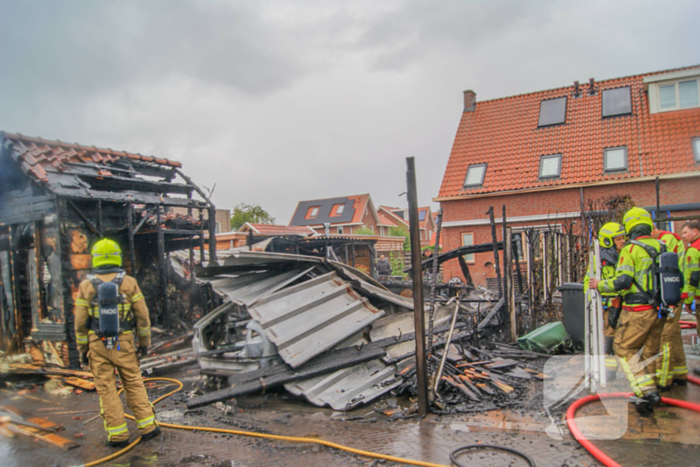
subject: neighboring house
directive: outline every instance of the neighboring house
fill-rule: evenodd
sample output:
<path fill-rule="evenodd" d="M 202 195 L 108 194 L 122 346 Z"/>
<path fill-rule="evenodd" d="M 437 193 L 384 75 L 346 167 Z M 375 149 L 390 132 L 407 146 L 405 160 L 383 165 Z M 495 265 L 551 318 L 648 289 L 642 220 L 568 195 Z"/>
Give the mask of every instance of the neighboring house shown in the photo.
<path fill-rule="evenodd" d="M 307 226 L 284 226 L 268 224 L 250 223 L 246 222 L 238 231 L 240 233 L 247 233 L 252 231 L 255 236 L 297 236 L 308 237 L 317 233 L 316 231 Z"/>
<path fill-rule="evenodd" d="M 394 211 L 400 211 L 399 208 L 384 206 L 380 206 L 377 211 L 381 224 L 391 226 L 386 228 L 386 232 L 381 233 L 384 235 L 388 235 L 388 229 L 391 227 L 404 227 L 407 231 L 409 228 L 409 223 L 407 219 L 405 219 Z"/>
<path fill-rule="evenodd" d="M 289 225 L 294 226 L 307 226 L 320 234 L 326 233 L 324 224 L 329 224 L 329 234 L 351 235 L 359 228 L 366 227 L 380 235 L 388 235 L 388 229 L 392 224 L 383 224 L 378 216 L 377 211 L 369 194 L 351 196 L 303 201 L 299 202 Z"/>
<path fill-rule="evenodd" d="M 215 217 L 215 225 L 216 233 L 224 233 L 231 232 L 231 211 L 228 209 L 218 209 L 217 207 Z M 187 215 L 187 209 L 175 207 L 170 209 L 172 213 L 183 216 Z M 193 210 L 192 215 L 193 219 L 199 220 L 199 210 Z M 208 220 L 208 211 L 203 211 L 203 216 L 204 220 Z"/>
<path fill-rule="evenodd" d="M 662 215 L 682 216 L 700 213 L 700 66 L 690 67 L 588 83 L 479 102 L 474 91 L 464 91 L 464 109 L 438 196 L 433 200 L 441 203 L 443 212 L 442 243 L 446 251 L 465 244 L 478 244 L 492 241 L 487 210 L 493 205 L 497 223 L 501 223 L 502 206 L 506 206 L 507 221 L 515 232 L 527 226 L 550 226 L 557 229 L 580 218 L 589 201 L 616 194 L 631 196 L 636 205 L 656 210 L 655 178 L 660 178 L 660 200 Z M 467 259 L 476 284 L 485 284 L 486 262 L 493 261 L 492 255 L 483 253 Z M 461 275 L 458 264 L 445 263 L 445 279 Z M 663 226 L 678 231 L 679 222 Z M 501 226 L 496 229 L 500 240 Z"/>
<path fill-rule="evenodd" d="M 435 218 L 430 207 L 420 207 L 418 211 L 420 231 L 421 246 L 423 247 L 434 244 L 434 233 L 436 229 L 436 225 Z M 409 216 L 408 209 L 390 208 L 386 208 L 391 210 L 392 214 L 401 219 L 407 227 Z M 380 209 L 385 207 L 381 206 Z"/>

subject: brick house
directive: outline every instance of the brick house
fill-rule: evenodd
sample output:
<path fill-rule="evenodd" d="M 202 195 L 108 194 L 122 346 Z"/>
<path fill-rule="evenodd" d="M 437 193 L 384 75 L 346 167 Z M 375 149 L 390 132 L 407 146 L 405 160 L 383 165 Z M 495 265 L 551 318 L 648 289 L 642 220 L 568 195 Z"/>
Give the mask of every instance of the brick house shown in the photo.
<path fill-rule="evenodd" d="M 580 218 L 589 201 L 616 194 L 630 195 L 635 204 L 656 212 L 655 178 L 659 177 L 660 213 L 653 212 L 653 216 L 670 216 L 698 215 L 700 208 L 700 65 L 588 83 L 478 102 L 473 91 L 464 91 L 464 109 L 438 196 L 433 200 L 441 203 L 443 211 L 443 246 L 446 251 L 462 245 L 491 242 L 491 234 L 487 212 L 491 205 L 494 209 L 497 223 L 501 223 L 502 206 L 506 207 L 507 221 L 515 233 L 527 226 L 545 226 L 559 228 L 566 222 L 571 224 Z M 483 285 L 492 254 L 484 253 L 467 258 L 474 282 Z M 445 278 L 462 277 L 457 261 L 445 263 Z M 682 220 L 661 227 L 677 231 Z M 496 229 L 501 239 L 501 225 Z"/>
<path fill-rule="evenodd" d="M 436 228 L 436 223 L 434 215 L 430 207 L 419 207 L 418 210 L 420 239 L 422 248 L 434 244 L 434 235 Z M 396 208 L 392 208 L 381 206 L 379 210 L 386 209 L 391 210 L 391 212 L 394 216 L 399 218 L 408 229 L 409 212 L 407 208 L 402 209 Z"/>
<path fill-rule="evenodd" d="M 393 224 L 383 224 L 378 215 L 374 204 L 369 194 L 342 197 L 300 201 L 289 224 L 291 226 L 307 226 L 320 234 L 325 234 L 324 224 L 330 224 L 330 234 L 351 235 L 359 228 L 366 227 L 380 235 L 388 235 L 388 230 Z"/>

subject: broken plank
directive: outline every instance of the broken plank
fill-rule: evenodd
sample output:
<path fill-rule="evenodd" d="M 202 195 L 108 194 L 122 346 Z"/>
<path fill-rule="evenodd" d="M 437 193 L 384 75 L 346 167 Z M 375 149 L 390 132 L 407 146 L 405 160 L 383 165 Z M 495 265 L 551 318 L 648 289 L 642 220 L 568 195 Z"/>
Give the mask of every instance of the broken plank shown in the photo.
<path fill-rule="evenodd" d="M 463 384 L 458 383 L 454 379 L 446 375 L 441 377 L 441 381 L 442 380 L 446 382 L 451 386 L 459 390 L 465 394 L 469 399 L 476 402 L 480 402 L 480 398 L 476 394 L 471 391 Z"/>
<path fill-rule="evenodd" d="M 530 373 L 534 378 L 542 380 L 547 379 L 551 379 L 551 377 L 538 371 L 527 368 L 524 368 L 524 370 Z"/>
<path fill-rule="evenodd" d="M 367 348 L 359 351 L 353 347 L 349 349 L 351 353 L 345 353 L 342 357 L 333 359 L 326 359 L 314 365 L 305 364 L 293 370 L 286 365 L 279 365 L 283 369 L 279 373 L 250 381 L 236 383 L 231 387 L 193 398 L 187 403 L 188 409 L 200 407 L 216 402 L 230 399 L 244 394 L 260 392 L 292 382 L 315 377 L 333 372 L 361 363 L 383 357 L 386 353 L 382 348 L 377 349 Z"/>
<path fill-rule="evenodd" d="M 495 392 L 485 383 L 476 383 L 476 386 L 482 391 L 488 394 L 489 395 L 495 395 Z"/>
<path fill-rule="evenodd" d="M 508 368 L 515 366 L 520 362 L 510 359 L 506 359 L 504 360 L 498 360 L 492 363 L 484 365 L 487 368 L 491 370 L 497 369 Z"/>
<path fill-rule="evenodd" d="M 96 388 L 94 381 L 89 381 L 81 378 L 73 377 L 66 377 L 62 379 L 66 384 L 83 389 L 89 391 L 94 391 Z"/>
<path fill-rule="evenodd" d="M 30 427 L 20 426 L 12 424 L 10 425 L 12 430 L 18 433 L 26 435 L 47 443 L 51 445 L 65 450 L 69 450 L 80 446 L 79 444 L 67 439 L 53 433 L 48 433 L 39 429 Z"/>

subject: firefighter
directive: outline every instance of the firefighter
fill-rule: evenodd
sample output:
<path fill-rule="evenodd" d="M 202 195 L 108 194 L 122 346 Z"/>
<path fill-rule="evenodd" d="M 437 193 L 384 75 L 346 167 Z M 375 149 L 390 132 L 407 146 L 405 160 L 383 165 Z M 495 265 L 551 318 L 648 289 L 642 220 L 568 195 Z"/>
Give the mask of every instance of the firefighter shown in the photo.
<path fill-rule="evenodd" d="M 659 310 L 649 303 L 650 295 L 654 293 L 651 274 L 652 258 L 643 247 L 629 242 L 621 251 L 614 279 L 600 280 L 590 279 L 590 287 L 596 287 L 599 292 L 604 293 L 619 292 L 623 299 L 623 306 L 616 327 L 613 346 L 615 354 L 637 398 L 633 403 L 640 414 L 645 415 L 653 412 L 653 407 L 661 401 L 655 382 L 655 360 L 658 356 L 661 334 L 666 318 L 659 315 Z M 647 211 L 641 208 L 632 208 L 624 214 L 624 225 L 630 241 L 637 241 L 650 246 L 660 252 L 663 244 L 650 236 L 653 229 L 651 217 Z"/>
<path fill-rule="evenodd" d="M 696 320 L 699 325 L 697 331 L 700 336 L 700 315 L 698 306 L 700 303 L 700 220 L 692 220 L 684 224 L 681 229 L 681 235 L 682 239 L 687 245 L 686 251 L 682 260 L 682 265 L 681 269 L 684 274 L 684 287 L 682 297 L 685 307 L 685 311 L 692 314 L 692 304 L 695 300 L 695 308 Z M 693 371 L 700 376 L 698 368 Z"/>
<path fill-rule="evenodd" d="M 656 360 L 656 374 L 659 391 L 666 391 L 670 389 L 671 384 L 687 385 L 687 372 L 686 359 L 681 334 L 680 319 L 683 308 L 682 302 L 674 311 L 673 316 L 668 317 L 662 331 L 660 347 L 661 357 Z M 683 259 L 685 251 L 685 247 L 680 236 L 674 233 L 655 228 L 652 232 L 652 237 L 662 241 L 666 246 L 666 250 L 678 254 L 679 258 L 679 268 L 683 270 Z"/>
<path fill-rule="evenodd" d="M 608 279 L 614 278 L 619 254 L 625 243 L 625 230 L 620 224 L 613 222 L 604 224 L 598 234 L 600 245 L 601 279 Z M 610 381 L 616 379 L 617 369 L 617 361 L 613 351 L 614 328 L 609 323 L 609 310 L 618 310 L 613 312 L 618 314 L 621 305 L 618 292 L 601 293 L 604 312 L 603 317 L 604 322 L 606 379 Z M 584 294 L 588 293 L 590 280 L 592 276 L 592 266 L 590 263 L 584 281 Z"/>
<path fill-rule="evenodd" d="M 146 355 L 150 340 L 150 323 L 148 310 L 143 296 L 135 279 L 125 274 L 121 267 L 122 263 L 121 250 L 117 243 L 109 239 L 102 239 L 94 245 L 91 252 L 93 270 L 91 275 L 80 283 L 75 312 L 75 332 L 82 363 L 92 371 L 100 402 L 100 414 L 107 432 L 107 446 L 122 447 L 129 444 L 129 434 L 121 400 L 117 394 L 115 375 L 116 368 L 123 386 L 127 402 L 135 418 L 142 440 L 148 440 L 161 433 L 156 421 L 154 409 L 148 398 L 142 379 L 138 356 Z M 112 319 L 119 324 L 115 337 L 106 337 L 105 325 L 110 315 L 105 307 L 114 303 L 115 311 Z M 111 303 L 100 291 L 105 283 L 113 283 L 114 298 Z M 135 348 L 138 335 L 138 350 Z M 102 321 L 99 311 L 103 311 Z"/>

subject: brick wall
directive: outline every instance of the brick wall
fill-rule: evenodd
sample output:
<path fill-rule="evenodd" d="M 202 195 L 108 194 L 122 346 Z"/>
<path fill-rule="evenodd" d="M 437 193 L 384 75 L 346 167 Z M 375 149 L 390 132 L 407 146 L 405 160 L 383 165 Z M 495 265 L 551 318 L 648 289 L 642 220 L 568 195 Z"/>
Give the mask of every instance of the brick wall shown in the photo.
<path fill-rule="evenodd" d="M 487 212 L 490 206 L 494 207 L 495 217 L 501 217 L 503 207 L 505 203 L 507 219 L 519 216 L 550 215 L 550 224 L 557 223 L 554 219 L 558 213 L 578 212 L 580 208 L 581 191 L 578 187 L 544 192 L 537 192 L 441 202 L 443 213 L 443 222 L 482 219 L 488 220 Z M 584 207 L 588 205 L 588 200 L 595 200 L 615 194 L 622 195 L 630 195 L 637 206 L 656 206 L 655 181 L 639 182 L 614 185 L 587 187 L 583 189 Z M 660 204 L 664 205 L 700 202 L 700 181 L 697 177 L 684 179 L 666 180 L 660 181 Z M 443 227 L 440 239 L 445 252 L 462 245 L 462 233 L 473 233 L 473 244 L 492 242 L 490 225 L 454 227 Z M 486 262 L 493 262 L 493 253 L 476 254 L 473 262 L 468 262 L 472 277 L 476 285 L 485 285 Z M 444 270 L 445 281 L 455 276 L 464 279 L 456 259 L 445 263 Z M 507 222 L 514 228 L 547 224 L 546 220 L 529 222 Z M 699 215 L 700 211 L 671 212 L 673 217 L 685 215 Z M 502 226 L 497 224 L 497 238 L 502 241 Z M 682 221 L 674 222 L 675 231 L 679 232 Z"/>

